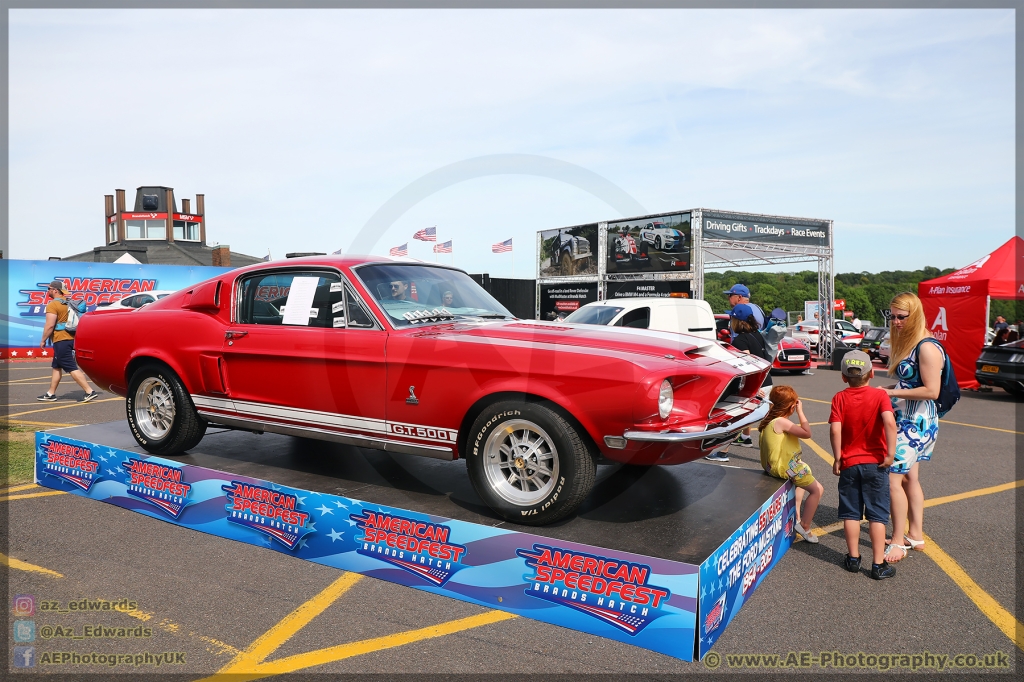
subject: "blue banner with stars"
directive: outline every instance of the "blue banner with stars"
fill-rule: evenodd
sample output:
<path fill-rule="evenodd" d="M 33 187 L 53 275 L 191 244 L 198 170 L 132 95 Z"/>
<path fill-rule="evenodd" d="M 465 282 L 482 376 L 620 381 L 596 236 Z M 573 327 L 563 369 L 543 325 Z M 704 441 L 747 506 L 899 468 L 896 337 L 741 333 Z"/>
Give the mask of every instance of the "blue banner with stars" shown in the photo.
<path fill-rule="evenodd" d="M 698 660 L 704 657 L 745 602 L 793 543 L 795 528 L 795 486 L 788 480 L 700 566 L 700 609 L 698 621 Z"/>
<path fill-rule="evenodd" d="M 394 508 L 331 494 L 304 490 L 40 431 L 36 443 L 36 482 L 41 485 L 111 504 L 201 532 L 281 552 L 291 556 L 639 646 L 687 661 L 694 659 L 698 607 L 698 565 L 612 550 Z"/>

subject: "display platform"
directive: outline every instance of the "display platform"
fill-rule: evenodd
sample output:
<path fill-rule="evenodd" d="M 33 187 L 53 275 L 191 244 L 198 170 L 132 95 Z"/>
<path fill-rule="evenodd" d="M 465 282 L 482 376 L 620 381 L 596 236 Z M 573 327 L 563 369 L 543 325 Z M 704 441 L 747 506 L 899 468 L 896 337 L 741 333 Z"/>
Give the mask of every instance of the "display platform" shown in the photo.
<path fill-rule="evenodd" d="M 184 457 L 150 457 L 135 443 L 124 420 L 38 433 L 35 476 L 38 484 L 116 505 L 195 530 L 280 551 L 301 558 L 640 646 L 685 660 L 703 657 L 747 598 L 792 543 L 795 516 L 793 486 L 757 472 L 696 462 L 666 467 L 599 466 L 597 485 L 575 516 L 546 527 L 512 525 L 495 516 L 475 495 L 463 461 L 449 462 L 285 436 L 211 429 L 200 445 Z"/>

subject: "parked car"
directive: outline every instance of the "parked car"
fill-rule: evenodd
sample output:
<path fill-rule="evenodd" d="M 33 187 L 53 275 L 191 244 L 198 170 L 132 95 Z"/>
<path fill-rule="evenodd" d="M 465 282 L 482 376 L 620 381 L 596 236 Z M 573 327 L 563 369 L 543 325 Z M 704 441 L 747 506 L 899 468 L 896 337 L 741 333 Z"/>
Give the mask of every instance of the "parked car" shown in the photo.
<path fill-rule="evenodd" d="M 127 308 L 136 309 L 172 294 L 175 291 L 167 290 L 153 290 L 153 291 L 131 294 L 111 303 L 104 302 L 96 306 L 101 309 L 105 308 L 108 309 Z"/>
<path fill-rule="evenodd" d="M 559 275 L 568 276 L 576 274 L 588 268 L 591 256 L 591 248 L 589 240 L 581 236 L 575 235 L 561 229 L 551 244 L 551 265 L 559 267 Z"/>
<path fill-rule="evenodd" d="M 617 235 L 613 240 L 613 252 L 615 263 L 619 266 L 633 265 L 638 267 L 642 267 L 650 264 L 650 259 L 647 244 L 641 240 L 639 245 L 632 235 L 626 234 Z"/>
<path fill-rule="evenodd" d="M 641 240 L 651 245 L 656 249 L 660 251 L 682 251 L 686 246 L 684 233 L 680 230 L 667 227 L 663 222 L 657 221 L 647 223 L 644 227 L 640 229 L 640 236 Z"/>
<path fill-rule="evenodd" d="M 689 334 L 712 341 L 716 341 L 715 317 L 707 301 L 683 298 L 639 297 L 635 298 L 615 299 L 589 303 L 581 307 L 565 318 L 566 323 L 592 324 L 625 327 Z"/>
<path fill-rule="evenodd" d="M 879 344 L 877 351 L 877 359 L 885 365 L 888 366 L 890 358 L 890 336 L 888 330 L 887 330 Z"/>
<path fill-rule="evenodd" d="M 804 341 L 793 337 L 784 337 L 780 340 L 778 351 L 773 363 L 773 370 L 785 370 L 792 374 L 800 374 L 811 369 L 811 350 Z"/>
<path fill-rule="evenodd" d="M 97 386 L 126 397 L 128 428 L 144 451 L 163 456 L 179 455 L 198 445 L 210 423 L 255 432 L 273 432 L 448 460 L 464 457 L 476 494 L 503 519 L 533 525 L 548 523 L 572 513 L 593 488 L 598 457 L 634 465 L 681 464 L 707 455 L 765 416 L 769 405 L 755 395 L 770 368 L 768 363 L 695 336 L 638 329 L 517 320 L 462 270 L 429 263 L 405 263 L 384 258 L 311 256 L 235 269 L 126 314 L 84 315 L 76 336 L 77 361 Z M 441 302 L 450 291 L 452 304 Z"/>
<path fill-rule="evenodd" d="M 878 359 L 878 348 L 884 338 L 888 335 L 889 331 L 887 327 L 873 327 L 866 329 L 862 329 L 862 338 L 857 347 L 866 353 L 873 359 Z"/>
<path fill-rule="evenodd" d="M 797 322 L 793 328 L 792 337 L 802 340 L 811 348 L 817 349 L 820 332 L 820 326 L 817 320 L 805 321 Z M 858 345 L 863 338 L 862 334 L 850 323 L 843 320 L 834 320 L 835 341 L 854 346 Z"/>
<path fill-rule="evenodd" d="M 990 346 L 985 348 L 976 362 L 976 370 L 975 377 L 982 385 L 996 386 L 1017 397 L 1024 397 L 1024 340 L 1019 340 L 999 346 Z"/>

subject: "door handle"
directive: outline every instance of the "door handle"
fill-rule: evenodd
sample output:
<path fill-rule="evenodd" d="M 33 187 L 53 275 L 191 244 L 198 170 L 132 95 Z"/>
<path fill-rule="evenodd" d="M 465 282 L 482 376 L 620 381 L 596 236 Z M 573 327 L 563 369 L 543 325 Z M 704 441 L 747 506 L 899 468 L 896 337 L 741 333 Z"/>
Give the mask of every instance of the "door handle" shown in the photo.
<path fill-rule="evenodd" d="M 226 331 L 225 335 L 225 339 L 231 340 L 232 339 L 237 339 L 245 336 L 249 333 L 246 331 Z"/>

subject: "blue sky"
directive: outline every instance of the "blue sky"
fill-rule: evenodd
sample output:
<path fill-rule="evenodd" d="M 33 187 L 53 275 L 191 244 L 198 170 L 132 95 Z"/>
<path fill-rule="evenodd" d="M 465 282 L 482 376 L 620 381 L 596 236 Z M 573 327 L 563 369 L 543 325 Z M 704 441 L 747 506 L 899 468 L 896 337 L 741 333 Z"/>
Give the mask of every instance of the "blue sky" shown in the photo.
<path fill-rule="evenodd" d="M 490 154 L 534 154 L 577 164 L 618 185 L 651 213 L 702 207 L 836 220 L 836 270 L 850 271 L 962 266 L 1012 237 L 1014 226 L 1014 13 L 1007 10 L 10 10 L 10 258 L 43 258 L 86 251 L 102 242 L 103 195 L 149 183 L 174 186 L 178 200 L 206 193 L 208 238 L 253 255 L 346 249 L 376 210 L 410 182 L 448 164 Z M 601 199 L 555 179 L 500 174 L 468 180 L 435 193 L 409 209 L 376 241 L 375 254 L 409 241 L 411 254 L 431 261 L 430 245 L 410 240 L 416 229 L 437 224 L 440 241 L 454 239 L 456 266 L 508 277 L 512 257 L 490 253 L 490 244 L 514 237 L 516 276 L 534 276 L 536 230 L 622 217 Z"/>

